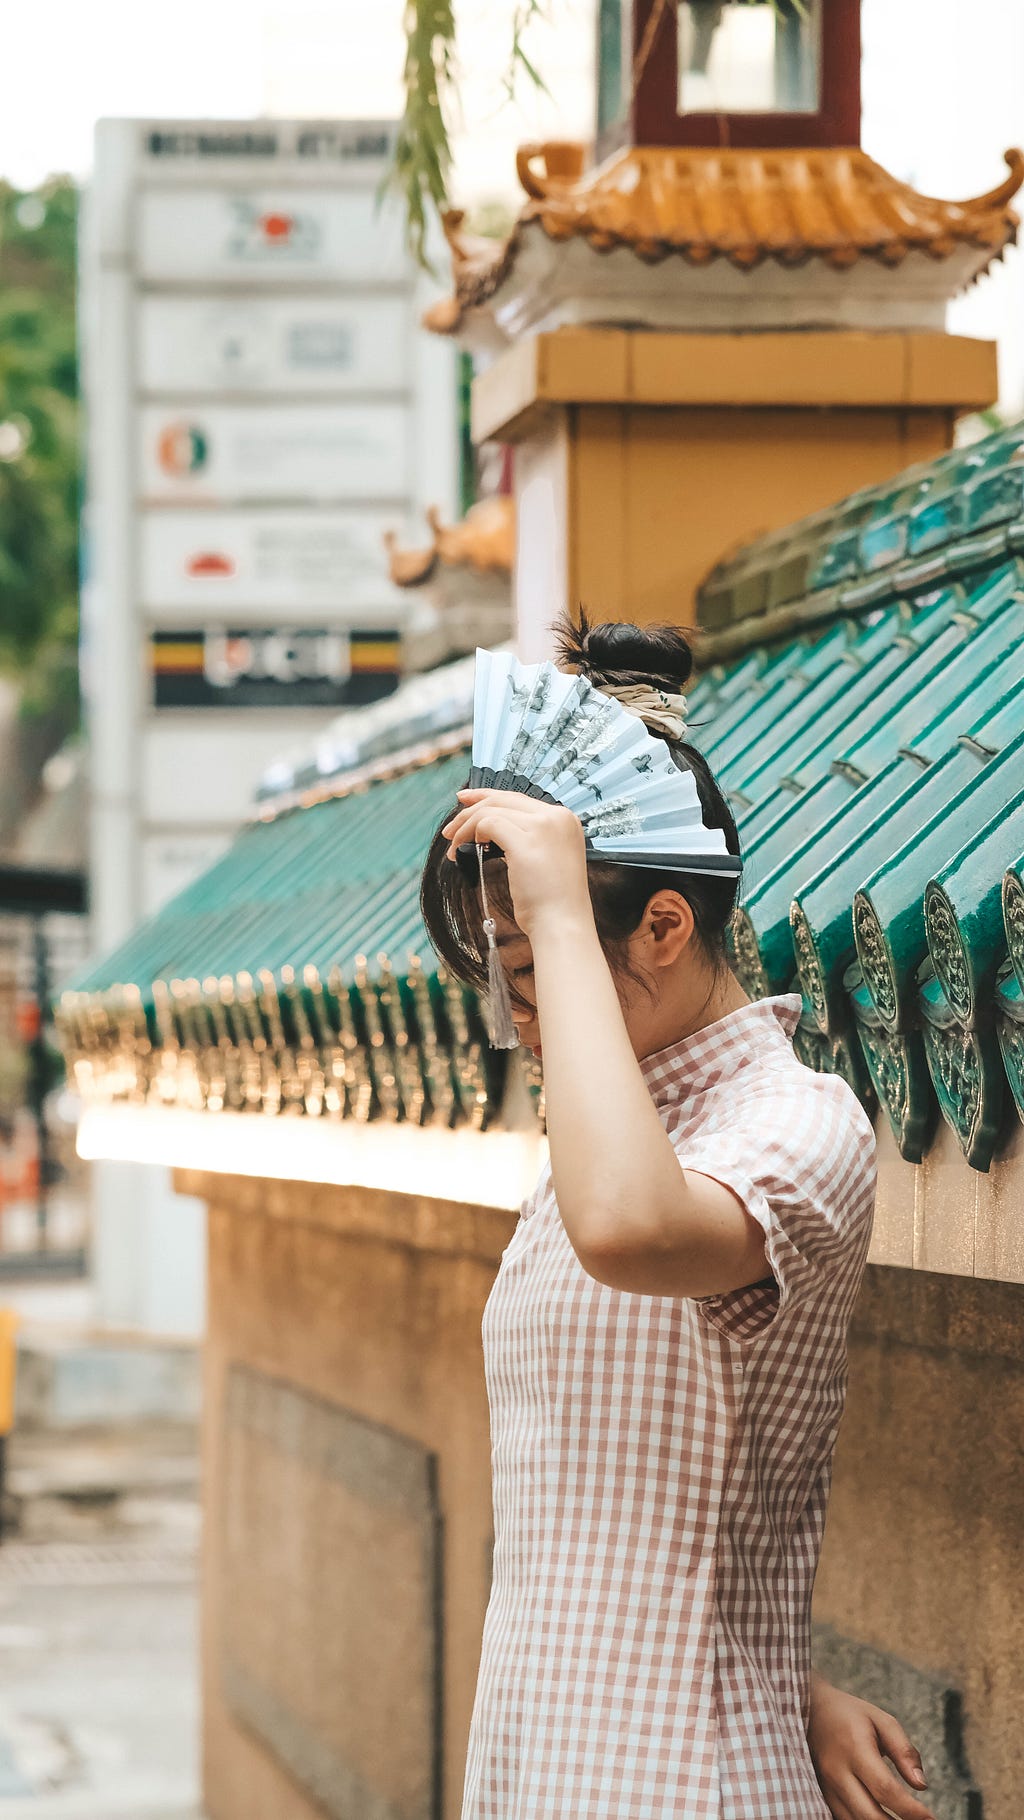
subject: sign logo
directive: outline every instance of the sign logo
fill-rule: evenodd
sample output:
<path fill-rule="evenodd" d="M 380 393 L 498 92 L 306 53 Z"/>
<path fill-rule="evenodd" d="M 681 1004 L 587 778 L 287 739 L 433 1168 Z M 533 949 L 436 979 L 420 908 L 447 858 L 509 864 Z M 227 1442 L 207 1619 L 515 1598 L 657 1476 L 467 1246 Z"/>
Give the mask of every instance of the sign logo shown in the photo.
<path fill-rule="evenodd" d="M 199 551 L 186 560 L 186 574 L 191 578 L 199 579 L 216 578 L 232 578 L 237 572 L 236 564 L 230 556 L 220 551 Z"/>
<path fill-rule="evenodd" d="M 319 221 L 312 215 L 299 210 L 269 209 L 243 198 L 236 198 L 230 202 L 233 224 L 227 248 L 229 258 L 247 261 L 267 261 L 287 263 L 290 259 L 305 260 L 314 259 L 320 250 L 321 230 Z"/>
<path fill-rule="evenodd" d="M 169 423 L 159 432 L 157 446 L 157 459 L 162 472 L 174 479 L 186 478 L 201 472 L 206 465 L 209 455 L 209 442 L 206 434 L 198 425 L 182 420 Z"/>

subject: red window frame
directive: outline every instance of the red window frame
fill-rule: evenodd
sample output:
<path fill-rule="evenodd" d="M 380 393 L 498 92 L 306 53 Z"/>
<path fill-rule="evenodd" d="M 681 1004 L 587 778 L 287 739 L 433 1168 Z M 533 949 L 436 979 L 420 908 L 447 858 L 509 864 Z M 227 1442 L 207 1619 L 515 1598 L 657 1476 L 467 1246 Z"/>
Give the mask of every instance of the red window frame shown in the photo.
<path fill-rule="evenodd" d="M 859 146 L 861 105 L 860 68 L 860 0 L 823 0 L 821 26 L 821 105 L 817 113 L 698 113 L 681 115 L 678 111 L 678 56 L 675 5 L 666 7 L 632 104 L 624 119 L 602 134 L 598 150 L 602 157 L 625 144 L 640 146 L 722 146 L 756 148 L 848 145 Z M 637 56 L 657 0 L 633 0 L 633 59 Z"/>

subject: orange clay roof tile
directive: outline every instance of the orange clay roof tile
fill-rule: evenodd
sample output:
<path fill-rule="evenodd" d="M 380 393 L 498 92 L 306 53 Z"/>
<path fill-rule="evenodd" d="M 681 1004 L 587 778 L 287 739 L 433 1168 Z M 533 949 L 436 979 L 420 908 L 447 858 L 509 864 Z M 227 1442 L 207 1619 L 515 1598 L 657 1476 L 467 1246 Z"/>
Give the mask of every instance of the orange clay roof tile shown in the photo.
<path fill-rule="evenodd" d="M 1008 204 L 1024 181 L 1024 152 L 1006 152 L 1007 178 L 988 194 L 958 203 L 922 196 L 857 148 L 773 149 L 631 148 L 593 170 L 582 172 L 583 154 L 560 162 L 577 165 L 577 174 L 541 175 L 533 166 L 543 147 L 523 147 L 516 162 L 528 199 L 507 242 L 501 246 L 461 233 L 462 215 L 452 211 L 444 222 L 453 257 L 454 295 L 427 311 L 426 325 L 443 334 L 456 332 L 466 311 L 488 302 L 511 271 L 523 236 L 536 225 L 555 243 L 583 238 L 598 253 L 624 246 L 652 264 L 676 253 L 695 266 L 723 258 L 742 271 L 768 260 L 795 267 L 817 258 L 840 270 L 865 257 L 893 267 L 915 250 L 941 261 L 966 242 L 995 258 L 1015 238 L 1019 220 Z"/>

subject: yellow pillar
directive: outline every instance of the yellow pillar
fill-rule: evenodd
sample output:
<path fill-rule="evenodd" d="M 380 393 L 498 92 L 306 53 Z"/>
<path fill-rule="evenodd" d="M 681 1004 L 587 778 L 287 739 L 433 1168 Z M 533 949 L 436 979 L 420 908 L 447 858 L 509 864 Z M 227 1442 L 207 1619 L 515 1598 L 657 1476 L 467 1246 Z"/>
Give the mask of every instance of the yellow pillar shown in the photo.
<path fill-rule="evenodd" d="M 473 437 L 514 443 L 518 526 L 515 580 L 519 652 L 525 662 L 551 655 L 547 625 L 565 605 L 583 604 L 592 617 L 696 624 L 696 589 L 711 567 L 734 547 L 950 447 L 957 415 L 990 404 L 997 391 L 994 343 L 930 332 L 675 333 L 567 328 L 523 339 L 474 382 Z"/>

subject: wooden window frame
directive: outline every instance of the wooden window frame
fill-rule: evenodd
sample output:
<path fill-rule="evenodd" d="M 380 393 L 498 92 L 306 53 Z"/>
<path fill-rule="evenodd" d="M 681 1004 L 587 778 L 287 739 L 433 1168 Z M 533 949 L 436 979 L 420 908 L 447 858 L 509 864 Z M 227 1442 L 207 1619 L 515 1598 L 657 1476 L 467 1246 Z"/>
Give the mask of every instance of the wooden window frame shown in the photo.
<path fill-rule="evenodd" d="M 678 113 L 678 42 L 675 5 L 666 8 L 631 106 L 598 137 L 597 153 L 602 159 L 626 145 L 763 148 L 860 145 L 861 86 L 860 81 L 860 0 L 823 0 L 821 27 L 821 106 L 816 113 Z M 652 11 L 661 0 L 633 0 L 633 58 L 638 54 Z"/>

